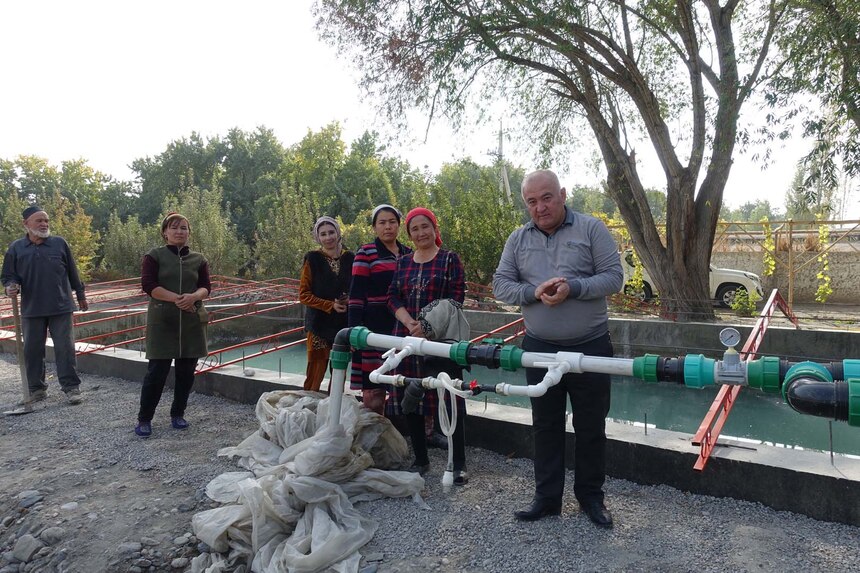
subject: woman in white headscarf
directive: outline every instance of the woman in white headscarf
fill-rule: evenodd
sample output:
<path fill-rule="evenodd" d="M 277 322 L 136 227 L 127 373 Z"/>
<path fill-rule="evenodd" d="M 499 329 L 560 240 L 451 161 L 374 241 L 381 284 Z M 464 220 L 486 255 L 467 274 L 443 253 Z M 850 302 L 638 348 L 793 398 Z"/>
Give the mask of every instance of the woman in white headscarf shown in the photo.
<path fill-rule="evenodd" d="M 336 220 L 324 215 L 316 221 L 313 228 L 314 239 L 321 245 L 319 249 L 306 253 L 301 273 L 299 293 L 299 301 L 307 307 L 305 315 L 305 329 L 307 333 L 307 362 L 305 390 L 319 391 L 327 369 L 331 347 L 338 331 L 347 326 L 347 302 L 354 254 L 343 248 L 340 228 Z"/>

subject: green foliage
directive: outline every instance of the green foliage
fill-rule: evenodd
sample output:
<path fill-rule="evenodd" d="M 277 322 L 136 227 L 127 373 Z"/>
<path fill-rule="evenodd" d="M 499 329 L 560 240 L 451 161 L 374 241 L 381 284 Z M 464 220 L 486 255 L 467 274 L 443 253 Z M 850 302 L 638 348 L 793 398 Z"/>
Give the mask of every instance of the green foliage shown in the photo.
<path fill-rule="evenodd" d="M 628 263 L 633 266 L 634 270 L 626 284 L 629 286 L 631 291 L 637 293 L 644 292 L 644 269 L 635 250 L 630 250 L 628 255 L 624 256 L 629 256 Z"/>
<path fill-rule="evenodd" d="M 49 215 L 51 232 L 53 234 L 61 236 L 69 243 L 82 280 L 86 282 L 90 277 L 95 267 L 96 256 L 100 246 L 100 234 L 92 228 L 92 217 L 86 214 L 81 206 L 68 200 L 57 192 L 50 198 L 42 201 L 42 206 Z"/>
<path fill-rule="evenodd" d="M 753 292 L 751 293 L 743 288 L 738 288 L 730 306 L 738 316 L 742 316 L 751 317 L 756 315 L 756 303 L 761 300 L 757 293 Z"/>
<path fill-rule="evenodd" d="M 819 244 L 824 250 L 817 258 L 820 265 L 820 269 L 816 276 L 819 282 L 815 296 L 815 300 L 824 304 L 833 292 L 831 285 L 831 278 L 829 274 L 829 258 L 826 249 L 830 241 L 830 233 L 828 225 L 822 223 L 818 228 L 818 236 Z"/>
<path fill-rule="evenodd" d="M 186 216 L 191 224 L 191 236 L 189 243 L 195 251 L 201 252 L 208 260 L 211 273 L 229 276 L 238 276 L 239 270 L 249 262 L 249 248 L 239 240 L 235 227 L 221 207 L 222 194 L 220 190 L 208 190 L 192 187 L 180 196 L 166 198 L 160 217 L 161 220 L 169 211 L 176 211 Z"/>
<path fill-rule="evenodd" d="M 818 178 L 810 182 L 809 177 L 810 170 L 801 163 L 797 168 L 790 187 L 785 196 L 785 202 L 787 211 L 786 217 L 798 221 L 813 221 L 819 213 L 832 213 L 835 209 L 835 198 L 836 186 L 831 186 L 827 184 L 825 179 Z"/>
<path fill-rule="evenodd" d="M 16 185 L 15 162 L 0 159 L 0 244 L 4 249 L 14 241 L 24 235 L 21 212 L 28 205 L 20 196 Z"/>
<path fill-rule="evenodd" d="M 776 266 L 775 254 L 776 248 L 775 242 L 772 230 L 767 217 L 763 217 L 760 221 L 763 227 L 764 237 L 762 246 L 763 248 L 763 267 L 762 276 L 773 276 Z"/>
<path fill-rule="evenodd" d="M 594 215 L 598 213 L 606 214 L 609 217 L 614 217 L 617 210 L 615 203 L 606 193 L 597 188 L 582 186 L 575 186 L 567 191 L 567 201 L 569 206 L 576 211 L 583 213 Z"/>
<path fill-rule="evenodd" d="M 130 164 L 140 181 L 140 194 L 136 212 L 144 224 L 159 223 L 163 204 L 169 196 L 181 195 L 195 188 L 217 188 L 221 172 L 221 162 L 223 158 L 223 152 L 220 140 L 216 139 L 205 140 L 199 133 L 192 132 L 191 136 L 170 142 L 165 151 L 153 158 L 148 157 L 135 160 Z"/>
<path fill-rule="evenodd" d="M 458 253 L 466 271 L 467 280 L 485 284 L 490 283 L 508 235 L 521 224 L 522 212 L 511 203 L 498 185 L 498 172 L 492 168 L 478 166 L 470 160 L 463 160 L 457 163 L 444 165 L 440 171 L 440 175 L 432 185 L 431 195 L 437 199 L 430 206 L 437 215 L 444 247 Z"/>
<path fill-rule="evenodd" d="M 116 212 L 110 215 L 104 238 L 103 254 L 101 268 L 106 271 L 112 276 L 121 277 L 134 277 L 140 274 L 142 257 L 151 249 L 163 243 L 158 224 L 142 225 L 136 216 L 129 217 L 124 223 Z"/>
<path fill-rule="evenodd" d="M 263 199 L 276 193 L 280 187 L 283 173 L 286 168 L 287 156 L 286 150 L 270 129 L 260 127 L 250 134 L 236 128 L 231 129 L 225 138 L 219 140 L 217 157 L 223 157 L 218 179 L 223 192 L 222 207 L 230 206 L 229 213 L 230 219 L 242 241 L 252 247 L 258 221 L 261 217 L 260 204 Z"/>
<path fill-rule="evenodd" d="M 779 209 L 771 205 L 770 201 L 766 200 L 757 200 L 753 202 L 746 202 L 736 209 L 730 209 L 724 203 L 720 215 L 720 220 L 730 222 L 748 222 L 761 221 L 762 219 L 773 220 L 781 220 L 784 215 Z"/>
<path fill-rule="evenodd" d="M 342 129 L 338 123 L 331 123 L 315 133 L 310 130 L 303 139 L 288 150 L 287 171 L 288 185 L 293 192 L 309 210 L 312 222 L 322 215 L 335 216 L 339 213 L 329 210 L 334 206 L 337 187 L 336 179 L 345 162 L 346 156 L 346 146 L 341 137 Z"/>
<path fill-rule="evenodd" d="M 394 204 L 403 210 L 415 205 L 426 204 L 429 200 L 429 175 L 411 167 L 408 163 L 400 159 L 392 157 L 382 157 L 381 165 L 391 186 L 394 199 Z"/>
<path fill-rule="evenodd" d="M 808 172 L 804 183 L 815 193 L 815 183 L 823 179 L 826 187 L 835 187 L 838 180 L 839 160 L 848 177 L 860 175 L 860 148 L 857 144 L 860 135 L 860 0 L 790 0 L 785 7 L 784 26 L 775 40 L 785 61 L 776 69 L 768 84 L 767 101 L 773 108 L 782 109 L 782 115 L 772 114 L 774 122 L 788 122 L 799 118 L 805 135 L 814 141 L 813 149 L 802 162 Z M 816 99 L 811 105 L 806 103 L 810 95 Z"/>
<path fill-rule="evenodd" d="M 317 247 L 312 235 L 312 228 L 315 219 L 311 216 L 307 197 L 298 195 L 289 191 L 281 191 L 278 199 L 265 217 L 265 223 L 259 227 L 256 254 L 258 278 L 272 278 L 286 276 L 299 278 L 303 259 L 306 252 Z"/>
<path fill-rule="evenodd" d="M 14 161 L 0 160 L 0 184 L 3 188 L 4 197 L 17 196 L 22 204 L 38 203 L 44 205 L 54 202 L 54 197 L 57 193 L 68 201 L 70 205 L 78 205 L 90 216 L 95 230 L 102 233 L 105 229 L 110 212 L 114 210 L 126 215 L 132 208 L 135 200 L 134 191 L 131 183 L 118 181 L 93 169 L 83 160 L 64 161 L 59 168 L 49 164 L 45 159 L 33 156 L 20 156 Z M 55 216 L 49 212 L 49 216 Z"/>
<path fill-rule="evenodd" d="M 342 233 L 342 244 L 348 249 L 354 252 L 362 245 L 372 242 L 375 238 L 375 234 L 373 229 L 369 222 L 373 210 L 368 210 L 359 214 L 354 223 L 344 223 L 341 225 Z"/>

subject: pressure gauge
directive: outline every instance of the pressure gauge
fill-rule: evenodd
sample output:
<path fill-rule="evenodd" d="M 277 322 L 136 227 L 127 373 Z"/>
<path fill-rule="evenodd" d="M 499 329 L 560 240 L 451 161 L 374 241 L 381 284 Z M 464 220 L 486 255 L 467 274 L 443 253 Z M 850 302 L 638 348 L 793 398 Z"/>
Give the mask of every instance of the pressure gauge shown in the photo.
<path fill-rule="evenodd" d="M 719 333 L 719 338 L 723 345 L 730 348 L 737 346 L 740 342 L 741 338 L 739 331 L 734 328 L 725 328 Z"/>

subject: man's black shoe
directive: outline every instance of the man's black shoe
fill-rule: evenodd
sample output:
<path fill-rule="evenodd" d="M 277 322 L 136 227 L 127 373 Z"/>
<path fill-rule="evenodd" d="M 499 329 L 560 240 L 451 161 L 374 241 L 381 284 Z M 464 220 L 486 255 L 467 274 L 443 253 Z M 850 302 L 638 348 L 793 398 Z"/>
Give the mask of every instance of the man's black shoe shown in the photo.
<path fill-rule="evenodd" d="M 584 503 L 580 501 L 580 506 L 594 524 L 602 528 L 609 529 L 613 527 L 613 520 L 610 512 L 601 501 L 590 501 Z"/>
<path fill-rule="evenodd" d="M 515 519 L 522 521 L 535 521 L 548 516 L 558 516 L 561 512 L 561 503 L 557 502 L 534 500 L 528 508 L 514 512 Z"/>

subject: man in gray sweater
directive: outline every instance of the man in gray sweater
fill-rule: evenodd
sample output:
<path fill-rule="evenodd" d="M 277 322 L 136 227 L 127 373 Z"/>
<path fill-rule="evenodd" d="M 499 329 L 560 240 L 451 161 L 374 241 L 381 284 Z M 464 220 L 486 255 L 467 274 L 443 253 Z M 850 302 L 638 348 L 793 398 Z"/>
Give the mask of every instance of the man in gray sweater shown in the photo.
<path fill-rule="evenodd" d="M 53 342 L 58 381 L 70 404 L 81 403 L 80 379 L 76 371 L 75 350 L 73 335 L 72 314 L 76 308 L 71 294 L 74 289 L 81 310 L 88 310 L 84 286 L 80 279 L 69 245 L 62 237 L 51 236 L 47 212 L 34 205 L 23 210 L 23 224 L 27 234 L 12 243 L 4 257 L 1 280 L 7 295 L 11 297 L 21 293 L 21 308 L 25 363 L 31 404 L 47 398 L 44 364 L 46 338 L 49 328 Z"/>
<path fill-rule="evenodd" d="M 532 352 L 574 351 L 594 356 L 613 356 L 609 335 L 606 296 L 622 290 L 623 274 L 617 247 L 605 225 L 596 218 L 574 212 L 565 206 L 566 194 L 554 172 L 542 170 L 528 174 L 522 184 L 522 195 L 532 220 L 512 233 L 507 241 L 494 277 L 493 288 L 496 299 L 521 306 L 526 328 L 522 349 Z M 514 514 L 518 520 L 530 521 L 561 513 L 565 471 L 565 423 L 567 398 L 571 401 L 576 439 L 574 470 L 574 494 L 582 509 L 597 526 L 612 528 L 612 516 L 604 504 L 605 458 L 605 420 L 610 404 L 610 377 L 604 374 L 568 373 L 543 396 L 531 399 L 533 420 L 534 458 L 536 488 L 532 505 Z M 528 384 L 533 385 L 541 381 L 547 370 L 530 368 L 525 371 Z"/>

